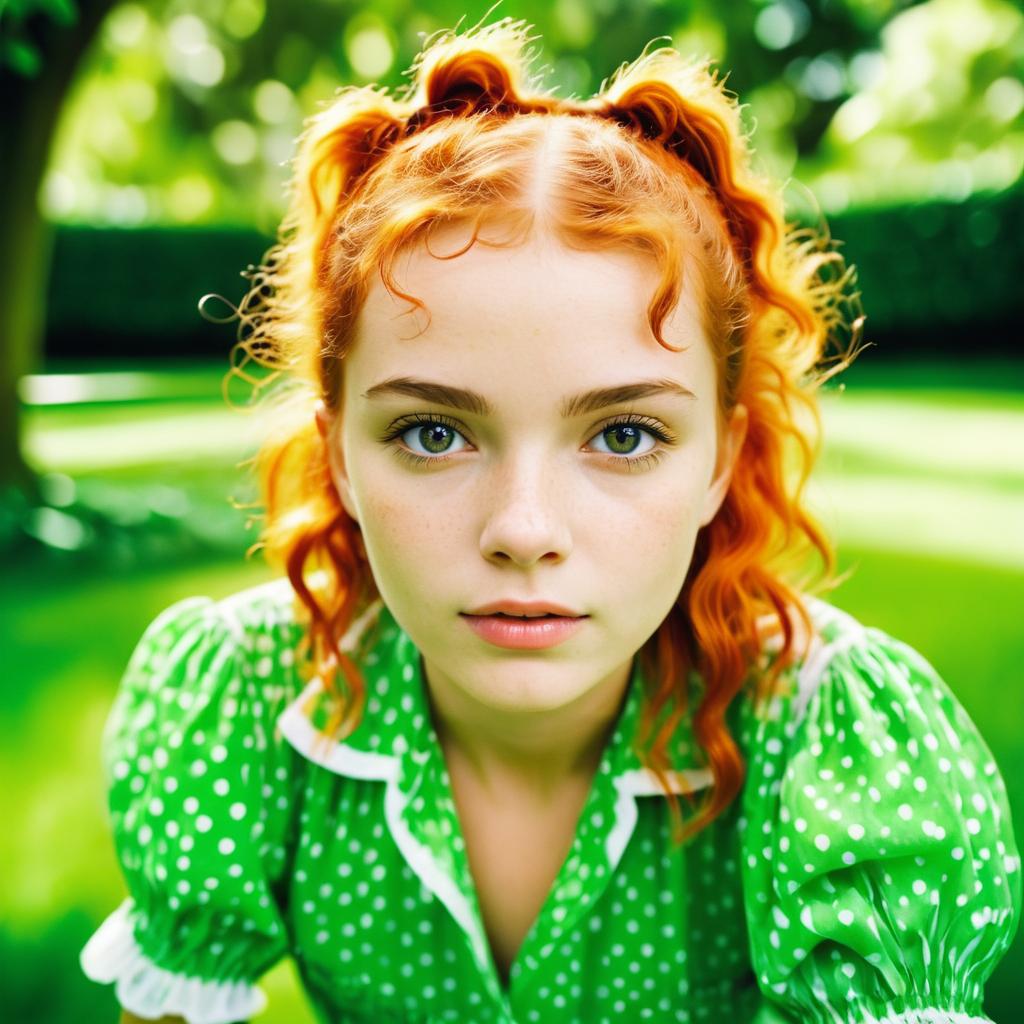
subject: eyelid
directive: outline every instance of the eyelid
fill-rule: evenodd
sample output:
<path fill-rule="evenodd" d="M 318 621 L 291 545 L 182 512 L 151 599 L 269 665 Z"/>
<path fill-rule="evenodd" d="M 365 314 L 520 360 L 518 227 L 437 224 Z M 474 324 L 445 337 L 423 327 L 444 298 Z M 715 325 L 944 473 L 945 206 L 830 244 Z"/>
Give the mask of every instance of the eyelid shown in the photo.
<path fill-rule="evenodd" d="M 667 444 L 674 444 L 678 439 L 672 430 L 657 418 L 629 410 L 608 415 L 592 428 L 588 436 L 588 440 L 596 434 L 620 423 L 640 426 L 652 432 L 661 441 Z M 412 427 L 426 423 L 440 423 L 447 426 L 465 436 L 470 432 L 461 421 L 445 413 L 417 412 L 402 415 L 391 422 L 380 438 L 382 442 L 393 440 Z"/>
<path fill-rule="evenodd" d="M 635 413 L 622 413 L 612 416 L 591 431 L 588 441 L 601 435 L 613 426 L 622 424 L 638 426 L 655 440 L 655 446 L 649 451 L 636 455 L 596 452 L 592 454 L 601 456 L 606 466 L 617 471 L 637 472 L 645 470 L 658 464 L 667 452 L 677 444 L 677 437 L 658 420 Z M 404 416 L 393 422 L 381 441 L 393 449 L 395 456 L 419 468 L 436 468 L 456 456 L 459 452 L 428 455 L 422 455 L 398 443 L 403 434 L 421 424 L 439 423 L 464 436 L 464 431 L 460 423 L 444 414 L 415 413 Z"/>

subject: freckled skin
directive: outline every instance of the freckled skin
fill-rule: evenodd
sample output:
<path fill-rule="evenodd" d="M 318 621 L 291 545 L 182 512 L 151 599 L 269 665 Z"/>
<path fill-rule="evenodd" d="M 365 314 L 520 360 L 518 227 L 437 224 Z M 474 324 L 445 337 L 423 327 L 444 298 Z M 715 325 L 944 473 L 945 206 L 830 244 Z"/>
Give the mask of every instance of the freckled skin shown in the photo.
<path fill-rule="evenodd" d="M 440 738 L 488 781 L 519 779 L 527 790 L 546 790 L 553 781 L 596 769 L 607 728 L 620 706 L 633 656 L 664 619 L 684 583 L 698 532 L 721 505 L 746 427 L 742 406 L 721 438 L 716 427 L 716 370 L 690 284 L 662 330 L 675 352 L 658 345 L 645 318 L 654 280 L 651 262 L 635 253 L 575 251 L 540 233 L 514 249 L 497 249 L 478 244 L 453 260 L 437 260 L 422 246 L 403 255 L 395 269 L 399 286 L 425 302 L 431 319 L 374 281 L 358 320 L 355 344 L 343 362 L 342 415 L 319 414 L 340 497 L 360 526 L 379 592 L 420 650 Z M 591 616 L 579 633 L 544 651 L 503 651 L 477 638 L 458 614 L 482 603 L 505 597 L 552 599 Z M 369 387 L 393 376 L 408 376 L 476 390 L 495 407 L 487 418 L 405 396 L 371 402 L 362 397 Z M 593 388 L 667 377 L 687 387 L 696 397 L 658 395 L 568 420 L 559 415 L 562 398 Z M 431 449 L 423 447 L 423 425 L 408 427 L 390 446 L 379 441 L 398 416 L 438 412 L 459 425 Z M 612 448 L 608 426 L 629 413 L 647 417 L 675 437 L 665 446 L 643 426 L 632 446 Z M 394 454 L 403 444 L 422 455 L 451 454 L 444 464 L 413 466 Z M 452 252 L 467 236 L 454 226 L 431 240 L 433 253 Z M 664 446 L 662 460 L 628 470 L 622 455 L 643 454 Z"/>

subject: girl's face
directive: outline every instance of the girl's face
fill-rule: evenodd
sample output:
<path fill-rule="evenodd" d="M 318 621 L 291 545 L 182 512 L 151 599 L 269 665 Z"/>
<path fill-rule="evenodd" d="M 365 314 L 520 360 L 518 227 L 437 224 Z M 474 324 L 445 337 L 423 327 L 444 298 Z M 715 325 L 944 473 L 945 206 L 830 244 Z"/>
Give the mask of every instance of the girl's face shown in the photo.
<path fill-rule="evenodd" d="M 477 244 L 456 259 L 438 260 L 421 246 L 405 254 L 395 267 L 398 285 L 425 302 L 432 318 L 391 296 L 376 278 L 358 320 L 355 344 L 344 360 L 341 415 L 318 414 L 340 496 L 348 513 L 360 523 L 366 552 L 380 595 L 424 657 L 425 673 L 495 711 L 550 711 L 580 702 L 613 677 L 623 681 L 633 656 L 666 617 L 684 584 L 698 531 L 719 509 L 745 429 L 745 410 L 739 406 L 726 433 L 716 437 L 716 369 L 689 288 L 662 331 L 677 353 L 659 346 L 645 318 L 654 275 L 647 260 L 629 253 L 579 252 L 540 234 L 518 248 L 500 249 Z M 587 617 L 573 635 L 546 650 L 506 649 L 479 637 L 462 613 L 501 599 L 553 601 Z M 433 253 L 453 252 L 468 238 L 467 230 L 449 226 L 430 241 Z M 606 405 L 591 393 L 634 388 L 643 382 L 648 392 Z"/>

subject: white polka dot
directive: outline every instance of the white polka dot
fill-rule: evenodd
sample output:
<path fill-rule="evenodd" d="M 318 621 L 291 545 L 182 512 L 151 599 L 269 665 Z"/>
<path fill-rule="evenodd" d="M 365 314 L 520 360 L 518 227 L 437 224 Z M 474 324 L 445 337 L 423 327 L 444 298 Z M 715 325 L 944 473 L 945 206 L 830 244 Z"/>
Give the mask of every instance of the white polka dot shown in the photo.
<path fill-rule="evenodd" d="M 245 816 L 246 812 L 246 807 L 243 803 L 237 802 L 230 805 L 229 812 L 233 819 L 239 820 Z"/>
<path fill-rule="evenodd" d="M 814 842 L 816 847 L 823 852 L 829 849 L 830 845 L 830 841 L 829 837 L 823 834 L 818 834 L 815 838 Z"/>
<path fill-rule="evenodd" d="M 235 849 L 235 843 L 231 838 L 225 837 L 218 842 L 218 851 L 224 855 L 230 855 Z"/>
<path fill-rule="evenodd" d="M 197 831 L 205 833 L 211 830 L 213 823 L 211 818 L 206 815 L 199 815 L 196 820 L 195 824 Z"/>
<path fill-rule="evenodd" d="M 848 926 L 852 924 L 854 920 L 854 914 L 848 909 L 839 910 L 838 918 L 841 923 Z"/>

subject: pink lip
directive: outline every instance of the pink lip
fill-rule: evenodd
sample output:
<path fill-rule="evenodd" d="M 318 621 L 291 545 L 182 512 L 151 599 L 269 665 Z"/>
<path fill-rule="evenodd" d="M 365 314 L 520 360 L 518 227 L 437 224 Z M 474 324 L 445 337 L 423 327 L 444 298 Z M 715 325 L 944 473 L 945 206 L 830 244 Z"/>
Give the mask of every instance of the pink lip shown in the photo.
<path fill-rule="evenodd" d="M 474 616 L 463 615 L 470 628 L 483 639 L 499 647 L 514 649 L 542 649 L 554 646 L 572 635 L 581 628 L 586 618 L 557 617 L 519 620 L 493 615 Z"/>

